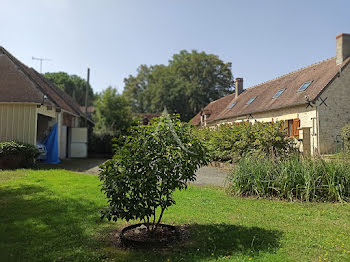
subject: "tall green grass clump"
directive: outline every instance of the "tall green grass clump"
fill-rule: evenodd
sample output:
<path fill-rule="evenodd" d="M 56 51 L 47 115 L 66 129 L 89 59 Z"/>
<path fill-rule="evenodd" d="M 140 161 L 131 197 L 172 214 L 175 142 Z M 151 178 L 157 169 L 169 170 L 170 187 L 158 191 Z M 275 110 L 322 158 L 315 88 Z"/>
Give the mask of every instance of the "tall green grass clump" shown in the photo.
<path fill-rule="evenodd" d="M 297 199 L 303 201 L 331 201 L 350 202 L 350 163 L 343 161 L 332 161 L 326 162 L 320 158 L 315 160 L 307 158 L 290 157 L 276 160 L 270 159 L 244 158 L 232 169 L 228 178 L 229 185 L 228 189 L 231 194 L 242 196 L 254 196 L 266 198 L 275 197 L 283 199 L 293 200 Z"/>

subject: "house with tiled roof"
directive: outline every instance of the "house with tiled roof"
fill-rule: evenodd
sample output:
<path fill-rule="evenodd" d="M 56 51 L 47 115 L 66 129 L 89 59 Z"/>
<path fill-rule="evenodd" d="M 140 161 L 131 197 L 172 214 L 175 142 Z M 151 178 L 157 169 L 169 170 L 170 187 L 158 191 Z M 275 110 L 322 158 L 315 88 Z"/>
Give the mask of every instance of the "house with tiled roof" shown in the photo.
<path fill-rule="evenodd" d="M 134 116 L 139 119 L 139 122 L 143 125 L 149 125 L 152 121 L 153 119 L 161 116 L 161 114 L 159 113 L 133 113 Z"/>
<path fill-rule="evenodd" d="M 341 34 L 336 37 L 336 57 L 325 60 L 247 89 L 243 89 L 243 78 L 237 78 L 235 82 L 235 93 L 210 103 L 192 119 L 192 124 L 203 127 L 214 127 L 222 123 L 235 124 L 242 122 L 272 122 L 283 121 L 291 137 L 295 137 L 302 152 L 313 155 L 317 153 L 324 154 L 336 153 L 337 144 L 341 139 L 340 133 L 343 126 L 350 122 L 350 65 L 350 34 Z"/>
<path fill-rule="evenodd" d="M 57 123 L 57 133 L 59 158 L 74 157 L 85 157 L 87 152 L 86 147 L 87 133 L 86 128 L 80 128 L 81 119 L 85 117 L 76 101 L 61 89 L 56 86 L 35 70 L 26 66 L 13 56 L 4 48 L 0 46 L 0 142 L 14 140 L 35 145 L 43 141 L 49 134 L 53 126 Z"/>

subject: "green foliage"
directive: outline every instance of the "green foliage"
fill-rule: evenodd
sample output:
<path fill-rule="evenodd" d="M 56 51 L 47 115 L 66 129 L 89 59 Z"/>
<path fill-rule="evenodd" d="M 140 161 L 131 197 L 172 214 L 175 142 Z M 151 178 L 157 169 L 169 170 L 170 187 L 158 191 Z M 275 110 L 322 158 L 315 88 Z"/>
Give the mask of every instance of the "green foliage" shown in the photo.
<path fill-rule="evenodd" d="M 10 169 L 24 167 L 32 167 L 35 162 L 35 160 L 39 155 L 38 149 L 33 145 L 18 142 L 13 141 L 9 142 L 0 142 L 0 169 Z"/>
<path fill-rule="evenodd" d="M 346 153 L 350 153 L 350 124 L 348 124 L 344 126 L 341 130 L 341 136 L 343 137 L 344 141 L 344 148 Z"/>
<path fill-rule="evenodd" d="M 168 261 L 205 262 L 240 261 L 316 261 L 323 260 L 344 262 L 350 260 L 350 225 L 349 220 L 350 204 L 310 203 L 291 202 L 227 196 L 221 188 L 190 185 L 187 190 L 176 191 L 174 195 L 177 205 L 170 208 L 164 215 L 164 223 L 183 225 L 190 233 L 189 239 L 184 242 L 175 243 L 165 250 L 148 249 L 144 250 L 118 248 L 115 239 L 115 232 L 126 226 L 124 221 L 113 223 L 98 222 L 98 210 L 106 203 L 106 199 L 99 189 L 98 177 L 60 169 L 40 170 L 20 170 L 0 171 L 0 261 L 34 261 L 38 262 L 57 261 L 75 261 L 92 262 L 105 260 L 122 262 L 141 261 L 161 262 Z"/>
<path fill-rule="evenodd" d="M 117 135 L 125 134 L 130 126 L 134 124 L 134 121 L 131 112 L 129 104 L 125 97 L 117 93 L 117 89 L 109 87 L 102 92 L 102 93 L 98 95 L 95 104 L 95 113 L 93 116 L 95 123 L 95 127 L 94 131 L 98 133 L 102 133 L 106 134 Z"/>
<path fill-rule="evenodd" d="M 293 146 L 286 132 L 282 127 L 280 122 L 276 123 L 265 123 L 257 122 L 253 124 L 242 122 L 237 125 L 235 124 L 227 124 L 221 125 L 213 129 L 198 129 L 198 135 L 204 140 L 207 147 L 213 160 L 235 162 L 243 157 L 250 156 L 261 158 L 266 157 L 282 157 L 293 151 Z"/>
<path fill-rule="evenodd" d="M 57 72 L 55 73 L 45 73 L 44 76 L 49 80 L 59 87 L 72 97 L 76 99 L 77 103 L 82 106 L 86 105 L 85 104 L 85 95 L 87 83 L 85 80 L 80 77 L 76 75 L 68 75 L 67 73 L 63 72 Z M 95 100 L 95 96 L 93 90 L 89 84 L 88 91 L 88 105 L 92 105 L 94 100 Z"/>
<path fill-rule="evenodd" d="M 131 220 L 139 219 L 144 221 L 148 228 L 156 228 L 159 224 L 166 209 L 176 203 L 172 195 L 177 189 L 181 190 L 187 187 L 187 182 L 195 180 L 195 171 L 201 166 L 207 164 L 207 158 L 205 150 L 201 143 L 194 135 L 192 131 L 193 127 L 189 124 L 185 123 L 181 123 L 177 117 L 170 117 L 164 114 L 161 118 L 153 120 L 151 125 L 135 127 L 125 142 L 123 146 L 119 147 L 113 159 L 106 162 L 101 168 L 100 178 L 103 183 L 102 189 L 105 193 L 109 202 L 109 206 L 102 212 L 103 216 L 110 220 L 116 221 L 120 219 Z M 157 222 L 156 220 L 156 208 L 161 208 Z M 153 222 L 149 220 L 153 218 Z"/>
<path fill-rule="evenodd" d="M 88 145 L 89 155 L 94 154 L 105 155 L 109 157 L 113 156 L 114 149 L 114 145 L 115 147 L 117 142 L 119 144 L 117 145 L 122 145 L 121 139 L 122 141 L 123 136 L 119 135 L 121 136 L 114 135 L 110 133 L 99 133 L 91 132 L 93 133 L 89 134 L 88 141 Z"/>
<path fill-rule="evenodd" d="M 277 197 L 291 200 L 296 199 L 304 201 L 350 201 L 350 163 L 342 161 L 332 161 L 326 162 L 321 159 L 314 160 L 307 158 L 291 157 L 277 160 L 267 159 L 243 158 L 236 167 L 232 169 L 229 179 L 230 184 L 229 191 L 236 195 L 244 196 L 248 196 L 252 195 L 260 197 Z"/>
<path fill-rule="evenodd" d="M 189 120 L 210 102 L 231 93 L 233 85 L 233 77 L 231 71 L 231 64 L 224 62 L 214 55 L 195 51 L 189 52 L 182 50 L 179 54 L 175 54 L 170 61 L 168 65 L 158 65 L 147 67 L 145 64 L 140 66 L 136 76 L 130 76 L 124 79 L 125 86 L 123 94 L 131 103 L 134 112 L 145 113 L 158 113 L 162 112 L 165 106 L 170 113 L 179 113 L 182 120 L 187 121 Z"/>

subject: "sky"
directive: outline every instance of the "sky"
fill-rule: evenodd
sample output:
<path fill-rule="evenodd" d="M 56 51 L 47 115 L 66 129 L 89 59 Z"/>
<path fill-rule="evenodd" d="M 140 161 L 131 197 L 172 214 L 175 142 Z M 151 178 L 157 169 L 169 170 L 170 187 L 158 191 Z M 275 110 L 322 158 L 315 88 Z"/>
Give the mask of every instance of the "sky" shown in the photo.
<path fill-rule="evenodd" d="M 167 64 L 172 55 L 182 50 L 197 50 L 216 55 L 225 62 L 231 62 L 233 77 L 243 77 L 245 88 L 267 81 L 282 75 L 328 58 L 335 56 L 335 36 L 340 33 L 350 33 L 350 0 L 264 0 L 248 0 L 242 1 L 222 0 L 80 0 L 0 0 L 0 44 L 23 63 L 40 71 L 40 63 L 31 57 L 51 59 L 43 62 L 43 72 L 55 72 L 62 71 L 85 78 L 88 66 L 91 70 L 90 82 L 95 92 L 100 92 L 109 86 L 116 87 L 121 94 L 123 88 L 123 79 L 130 75 L 135 75 L 140 65 Z"/>

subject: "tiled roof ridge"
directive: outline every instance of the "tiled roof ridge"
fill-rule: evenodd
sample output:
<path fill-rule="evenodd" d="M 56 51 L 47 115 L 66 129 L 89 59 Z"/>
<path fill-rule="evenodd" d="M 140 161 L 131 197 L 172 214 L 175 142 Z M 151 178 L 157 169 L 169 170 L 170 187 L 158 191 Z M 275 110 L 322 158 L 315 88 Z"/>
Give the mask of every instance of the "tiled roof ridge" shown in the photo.
<path fill-rule="evenodd" d="M 297 73 L 301 71 L 315 66 L 333 59 L 335 59 L 335 55 L 334 57 L 328 58 L 312 64 L 298 69 L 282 75 L 277 77 L 263 82 L 250 87 L 245 89 L 246 90 L 255 88 L 267 83 L 269 83 L 277 80 L 292 74 Z"/>
<path fill-rule="evenodd" d="M 36 88 L 39 89 L 42 94 L 46 95 L 53 104 L 59 108 L 61 107 L 54 101 L 54 100 L 50 98 L 49 94 L 42 88 L 40 86 L 35 79 L 34 80 L 26 70 L 26 66 L 22 63 L 9 52 L 3 47 L 1 45 L 0 48 L 1 52 L 7 56 L 20 70 L 29 80 L 30 81 L 35 84 Z"/>
<path fill-rule="evenodd" d="M 60 109 L 64 109 L 55 99 L 55 98 L 50 95 L 47 90 L 40 85 L 45 84 L 56 96 L 58 96 L 69 110 L 65 110 L 69 113 L 77 114 L 79 116 L 84 116 L 80 109 L 78 104 L 74 101 L 72 97 L 56 86 L 50 81 L 41 74 L 34 69 L 27 66 L 20 61 L 4 48 L 5 47 L 0 46 L 0 52 L 7 56 L 18 68 L 35 86 L 40 92 L 48 97 L 49 101 L 53 104 Z"/>
<path fill-rule="evenodd" d="M 235 93 L 231 93 L 229 94 L 228 94 L 219 98 L 215 100 L 210 102 L 209 104 L 215 103 L 218 102 L 223 99 L 226 98 L 231 95 L 235 95 Z"/>
<path fill-rule="evenodd" d="M 70 103 L 68 104 L 71 109 L 73 109 L 77 115 L 82 116 L 82 112 L 80 112 L 80 107 L 79 109 L 75 106 L 77 105 L 73 105 L 73 98 L 71 98 L 66 92 L 64 95 L 60 92 L 59 87 L 58 87 L 53 83 L 34 69 L 35 68 L 30 68 L 38 77 L 48 85 L 49 85 L 54 92 L 65 102 L 68 97 Z"/>

